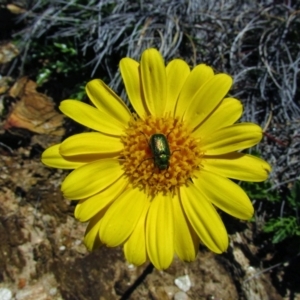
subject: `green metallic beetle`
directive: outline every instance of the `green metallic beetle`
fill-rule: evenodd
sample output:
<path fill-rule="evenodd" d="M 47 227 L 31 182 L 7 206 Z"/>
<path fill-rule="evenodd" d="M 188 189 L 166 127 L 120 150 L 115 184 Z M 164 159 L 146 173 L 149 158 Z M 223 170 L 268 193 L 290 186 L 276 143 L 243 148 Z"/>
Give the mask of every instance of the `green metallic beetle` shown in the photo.
<path fill-rule="evenodd" d="M 154 166 L 158 168 L 160 171 L 163 170 L 167 170 L 169 167 L 169 161 L 172 154 L 171 154 L 167 138 L 169 134 L 166 137 L 165 135 L 161 133 L 154 134 L 150 137 L 149 141 L 145 133 L 141 132 L 145 137 L 149 146 L 150 149 L 153 156 L 142 160 L 138 166 L 139 167 L 144 161 L 152 159 L 154 160 Z"/>
<path fill-rule="evenodd" d="M 169 168 L 169 162 L 171 155 L 171 154 L 167 138 L 164 134 L 158 133 L 159 134 L 154 134 L 150 137 L 149 144 L 150 149 L 153 155 L 154 165 L 160 170 L 165 170 Z"/>

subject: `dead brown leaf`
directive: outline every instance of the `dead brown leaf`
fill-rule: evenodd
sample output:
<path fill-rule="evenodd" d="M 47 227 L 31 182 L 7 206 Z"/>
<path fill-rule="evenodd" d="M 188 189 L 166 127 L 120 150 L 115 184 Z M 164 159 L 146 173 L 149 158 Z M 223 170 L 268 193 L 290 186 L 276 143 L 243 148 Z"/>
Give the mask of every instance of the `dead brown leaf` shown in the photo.
<path fill-rule="evenodd" d="M 8 117 L 4 125 L 4 129 L 19 128 L 24 128 L 36 133 L 60 136 L 64 135 L 65 131 L 62 124 L 64 116 L 56 111 L 52 99 L 45 95 L 36 91 L 37 84 L 34 81 L 30 80 L 26 77 L 22 77 L 12 87 L 9 92 L 9 96 L 19 100 L 18 102 L 14 104 Z"/>
<path fill-rule="evenodd" d="M 10 3 L 11 4 L 7 4 L 6 7 L 11 13 L 16 14 L 21 14 L 26 12 L 26 9 L 23 8 L 14 4 Z"/>
<path fill-rule="evenodd" d="M 0 64 L 4 64 L 9 62 L 17 56 L 19 55 L 19 51 L 18 49 L 14 44 L 10 43 L 5 43 L 7 44 L 0 45 Z"/>
<path fill-rule="evenodd" d="M 13 81 L 12 77 L 4 76 L 0 78 L 0 95 L 6 93 L 8 90 L 10 86 L 10 85 Z"/>

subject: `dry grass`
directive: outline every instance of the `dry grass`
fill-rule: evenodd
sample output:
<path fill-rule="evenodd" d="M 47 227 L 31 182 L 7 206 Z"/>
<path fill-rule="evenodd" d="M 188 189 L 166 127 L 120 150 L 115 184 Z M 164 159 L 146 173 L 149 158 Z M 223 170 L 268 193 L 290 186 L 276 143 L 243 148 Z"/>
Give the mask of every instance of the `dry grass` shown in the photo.
<path fill-rule="evenodd" d="M 231 94 L 243 101 L 245 107 L 244 120 L 255 122 L 263 126 L 268 136 L 258 149 L 273 166 L 272 178 L 274 182 L 274 188 L 297 179 L 300 173 L 300 134 L 299 71 L 300 51 L 299 47 L 300 31 L 299 2 L 287 1 L 283 4 L 273 4 L 274 1 L 244 1 L 240 0 L 212 1 L 208 0 L 134 1 L 117 0 L 61 1 L 40 0 L 33 2 L 22 17 L 27 22 L 27 26 L 21 33 L 23 37 L 23 62 L 26 60 L 32 41 L 45 35 L 49 41 L 64 37 L 72 40 L 81 54 L 91 58 L 86 67 L 90 69 L 91 78 L 104 74 L 111 87 L 121 92 L 125 96 L 117 66 L 119 59 L 125 55 L 139 60 L 141 52 L 148 47 L 158 47 L 167 61 L 175 57 L 183 57 L 193 66 L 201 61 L 211 65 L 219 72 L 227 72 L 235 78 L 235 84 Z"/>

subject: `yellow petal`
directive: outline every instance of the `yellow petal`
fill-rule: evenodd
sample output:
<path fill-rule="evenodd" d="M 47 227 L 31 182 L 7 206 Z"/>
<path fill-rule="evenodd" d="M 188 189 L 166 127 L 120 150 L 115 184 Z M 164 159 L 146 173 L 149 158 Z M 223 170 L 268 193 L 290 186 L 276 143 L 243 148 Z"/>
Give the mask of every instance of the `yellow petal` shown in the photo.
<path fill-rule="evenodd" d="M 75 169 L 87 163 L 83 161 L 71 161 L 67 160 L 63 157 L 61 155 L 59 151 L 61 144 L 57 144 L 46 149 L 42 154 L 41 159 L 44 164 L 50 167 L 58 168 L 63 169 Z"/>
<path fill-rule="evenodd" d="M 211 67 L 207 66 L 204 64 L 200 64 L 195 67 L 190 73 L 185 82 L 183 86 L 177 102 L 175 116 L 182 117 L 193 98 L 206 81 L 213 77 L 214 73 Z"/>
<path fill-rule="evenodd" d="M 225 98 L 220 104 L 204 122 L 193 131 L 193 136 L 200 138 L 208 135 L 212 132 L 217 130 L 223 127 L 229 126 L 233 124 L 241 117 L 243 110 L 242 104 L 239 100 L 232 98 Z"/>
<path fill-rule="evenodd" d="M 176 194 L 172 199 L 174 211 L 174 242 L 175 252 L 181 260 L 186 261 L 193 261 L 196 257 L 198 251 L 199 243 L 199 239 L 196 235 L 193 229 L 190 225 L 189 222 L 184 214 L 180 201 Z"/>
<path fill-rule="evenodd" d="M 201 146 L 201 150 L 207 155 L 218 155 L 232 152 L 249 148 L 257 144 L 261 140 L 263 135 L 262 130 L 258 125 L 251 123 L 239 123 L 218 130 L 203 138 L 200 142 Z"/>
<path fill-rule="evenodd" d="M 212 251 L 216 253 L 222 253 L 227 249 L 228 245 L 228 238 L 226 230 L 222 221 L 217 212 L 213 206 L 209 201 L 204 193 L 193 184 L 187 186 L 180 186 L 180 198 L 186 215 L 195 231 L 200 238 L 203 243 Z"/>
<path fill-rule="evenodd" d="M 102 159 L 82 166 L 78 168 L 69 174 L 66 178 L 62 184 L 61 189 L 63 193 L 65 198 L 70 199 L 76 200 L 86 198 L 91 196 L 103 190 L 109 186 L 119 178 L 120 178 L 124 171 L 121 166 L 117 159 Z"/>
<path fill-rule="evenodd" d="M 150 202 L 147 203 L 149 204 L 145 206 L 142 214 L 137 224 L 132 233 L 124 245 L 124 251 L 126 259 L 128 262 L 137 266 L 141 265 L 146 261 L 147 257 L 146 249 L 145 232 L 145 224 L 147 213 L 149 208 Z"/>
<path fill-rule="evenodd" d="M 196 187 L 205 195 L 206 199 L 213 203 L 216 206 L 227 213 L 237 218 L 245 220 L 249 220 L 253 216 L 254 210 L 251 202 L 247 195 L 242 188 L 230 180 L 226 178 L 207 171 L 205 169 L 201 169 L 197 178 L 193 178 L 193 181 Z"/>
<path fill-rule="evenodd" d="M 115 137 L 106 135 L 96 132 L 89 132 L 87 133 L 83 133 L 71 136 L 64 141 L 62 143 L 59 150 L 63 156 L 70 156 L 86 154 L 112 154 L 112 153 L 116 154 L 120 152 L 124 147 L 124 146 L 119 137 Z"/>
<path fill-rule="evenodd" d="M 150 204 L 145 193 L 136 188 L 129 188 L 116 199 L 109 208 L 106 213 L 103 219 L 100 229 L 100 240 L 105 244 L 110 247 L 114 247 L 119 245 L 123 243 L 131 234 L 135 228 L 146 206 Z"/>
<path fill-rule="evenodd" d="M 95 106 L 101 111 L 112 117 L 122 123 L 125 127 L 130 120 L 131 114 L 129 110 L 125 104 L 103 81 L 99 79 L 95 79 L 87 83 L 86 87 L 86 91 L 88 96 Z"/>
<path fill-rule="evenodd" d="M 119 65 L 121 73 L 125 86 L 126 91 L 130 101 L 135 111 L 139 116 L 143 120 L 148 113 L 146 105 L 141 91 L 142 91 L 141 81 L 140 74 L 139 63 L 132 59 L 126 57 L 121 60 Z"/>
<path fill-rule="evenodd" d="M 171 112 L 172 117 L 175 113 L 175 109 L 178 97 L 182 88 L 183 84 L 184 84 L 186 79 L 190 73 L 190 69 L 188 65 L 184 60 L 178 59 L 174 59 L 166 66 L 167 86 L 167 101 L 166 105 L 165 112 Z"/>
<path fill-rule="evenodd" d="M 146 227 L 146 242 L 147 252 L 150 260 L 157 270 L 165 269 L 169 267 L 173 259 L 174 253 L 174 218 L 173 213 L 172 200 L 170 195 L 164 195 L 160 193 L 155 196 L 155 197 L 151 203 L 148 214 L 147 218 Z"/>
<path fill-rule="evenodd" d="M 234 152 L 234 153 L 225 154 L 220 156 L 204 156 L 202 162 L 204 169 L 212 172 L 221 176 L 244 181 L 258 182 L 266 180 L 271 170 L 271 168 L 269 164 L 263 160 L 257 157 L 253 156 L 247 154 Z"/>
<path fill-rule="evenodd" d="M 71 118 L 75 121 L 85 126 L 95 130 L 103 133 L 112 135 L 117 136 L 124 134 L 124 124 L 115 119 L 111 116 L 106 114 L 107 113 L 102 112 L 95 108 L 90 105 L 74 100 L 65 100 L 60 103 L 59 109 L 67 116 Z"/>
<path fill-rule="evenodd" d="M 118 180 L 104 190 L 97 194 L 87 199 L 81 200 L 77 205 L 74 212 L 75 218 L 81 222 L 85 222 L 92 218 L 92 217 L 112 203 L 126 188 L 128 185 L 128 180 L 125 176 L 121 176 Z"/>
<path fill-rule="evenodd" d="M 105 213 L 105 211 L 101 211 L 101 212 L 94 216 L 90 221 L 86 229 L 84 240 L 84 243 L 89 251 L 95 250 L 95 249 L 99 248 L 102 244 L 99 237 L 99 231 L 102 219 Z"/>
<path fill-rule="evenodd" d="M 205 120 L 219 104 L 228 92 L 232 84 L 232 78 L 225 74 L 219 74 L 214 76 L 210 79 L 204 83 L 197 93 L 190 102 L 185 112 L 183 119 L 187 121 L 191 127 L 191 128 L 195 128 Z"/>
<path fill-rule="evenodd" d="M 142 85 L 145 99 L 147 107 L 151 114 L 155 116 L 163 116 L 165 110 L 167 97 L 166 80 L 166 74 L 165 67 L 163 59 L 161 55 L 157 50 L 152 48 L 144 51 L 141 58 L 141 71 Z"/>

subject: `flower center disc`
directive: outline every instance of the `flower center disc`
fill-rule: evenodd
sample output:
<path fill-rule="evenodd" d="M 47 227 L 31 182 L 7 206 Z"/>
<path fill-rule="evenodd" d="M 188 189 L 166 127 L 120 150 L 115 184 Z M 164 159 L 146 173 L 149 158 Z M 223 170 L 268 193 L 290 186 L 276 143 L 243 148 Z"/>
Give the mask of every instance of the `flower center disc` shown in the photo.
<path fill-rule="evenodd" d="M 120 157 L 120 161 L 124 168 L 126 175 L 130 178 L 130 182 L 135 186 L 141 186 L 150 195 L 154 195 L 160 192 L 166 193 L 168 192 L 175 193 L 177 187 L 184 184 L 192 177 L 194 172 L 198 167 L 202 156 L 197 141 L 191 135 L 191 133 L 184 124 L 177 119 L 170 117 L 157 117 L 149 116 L 144 121 L 135 117 L 130 121 L 129 126 L 125 131 L 126 135 L 122 136 L 122 140 L 124 147 Z M 164 134 L 170 149 L 170 155 L 168 159 L 168 168 L 161 170 L 155 163 L 155 156 L 158 154 L 152 153 L 149 142 L 150 138 L 156 134 Z"/>

